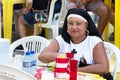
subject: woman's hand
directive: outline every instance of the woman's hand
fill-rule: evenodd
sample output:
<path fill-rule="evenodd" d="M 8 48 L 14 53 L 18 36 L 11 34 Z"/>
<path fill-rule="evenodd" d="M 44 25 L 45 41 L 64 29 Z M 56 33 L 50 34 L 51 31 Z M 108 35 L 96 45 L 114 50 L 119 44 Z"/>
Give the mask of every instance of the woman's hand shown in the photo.
<path fill-rule="evenodd" d="M 27 8 L 23 8 L 25 9 L 22 9 L 22 13 L 25 14 L 27 14 L 30 10 L 27 9 Z"/>

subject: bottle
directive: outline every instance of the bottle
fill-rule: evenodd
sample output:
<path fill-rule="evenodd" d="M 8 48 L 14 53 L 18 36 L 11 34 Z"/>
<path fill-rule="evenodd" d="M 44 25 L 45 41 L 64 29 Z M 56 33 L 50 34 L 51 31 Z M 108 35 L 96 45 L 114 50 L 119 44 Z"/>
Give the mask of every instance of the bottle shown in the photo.
<path fill-rule="evenodd" d="M 26 52 L 23 59 L 23 64 L 22 62 L 23 66 L 22 64 L 23 68 L 23 71 L 27 72 L 31 74 L 32 74 L 32 62 L 30 54 L 30 52 Z"/>
<path fill-rule="evenodd" d="M 32 63 L 32 74 L 35 75 L 36 71 L 36 66 L 37 62 L 35 54 L 36 53 L 32 50 L 33 51 L 30 51 Z"/>
<path fill-rule="evenodd" d="M 77 80 L 77 70 L 78 60 L 72 59 L 70 61 L 70 67 L 69 65 L 70 73 L 69 71 L 70 79 L 68 80 Z"/>

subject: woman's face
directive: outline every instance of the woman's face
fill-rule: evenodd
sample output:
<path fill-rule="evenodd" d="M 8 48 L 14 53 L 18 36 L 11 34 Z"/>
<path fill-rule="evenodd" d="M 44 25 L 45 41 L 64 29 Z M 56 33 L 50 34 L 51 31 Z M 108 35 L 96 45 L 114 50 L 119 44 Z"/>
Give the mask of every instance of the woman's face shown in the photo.
<path fill-rule="evenodd" d="M 68 25 L 67 31 L 68 33 L 72 38 L 77 37 L 81 37 L 86 35 L 87 27 L 87 22 L 84 22 L 86 21 L 79 19 L 81 18 L 74 17 L 70 17 L 67 21 L 67 27 Z"/>

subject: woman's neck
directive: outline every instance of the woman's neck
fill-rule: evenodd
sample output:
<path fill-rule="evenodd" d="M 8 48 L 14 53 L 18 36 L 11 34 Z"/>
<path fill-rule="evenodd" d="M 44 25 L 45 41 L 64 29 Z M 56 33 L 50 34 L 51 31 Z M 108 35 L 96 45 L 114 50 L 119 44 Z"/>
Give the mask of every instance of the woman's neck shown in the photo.
<path fill-rule="evenodd" d="M 72 38 L 71 39 L 74 44 L 77 44 L 83 42 L 86 38 L 87 36 L 85 34 L 84 36 L 78 37 L 74 38 L 76 37 Z"/>

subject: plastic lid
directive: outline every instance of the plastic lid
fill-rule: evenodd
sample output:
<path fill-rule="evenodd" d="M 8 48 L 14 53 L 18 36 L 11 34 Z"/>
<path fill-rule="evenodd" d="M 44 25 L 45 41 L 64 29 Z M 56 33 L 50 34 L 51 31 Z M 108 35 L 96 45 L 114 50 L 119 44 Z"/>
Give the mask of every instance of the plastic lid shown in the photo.
<path fill-rule="evenodd" d="M 34 54 L 34 51 L 32 50 L 29 52 L 32 54 Z"/>
<path fill-rule="evenodd" d="M 30 53 L 28 52 L 26 52 L 26 55 L 30 55 Z"/>

